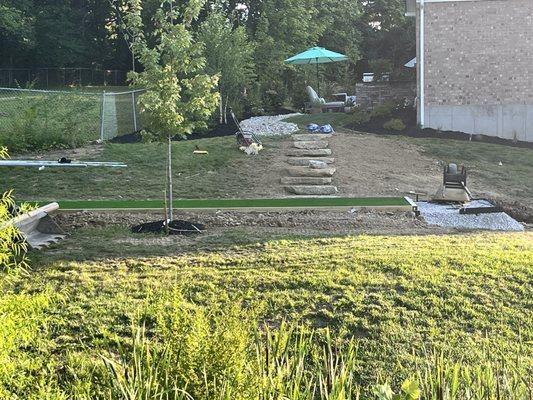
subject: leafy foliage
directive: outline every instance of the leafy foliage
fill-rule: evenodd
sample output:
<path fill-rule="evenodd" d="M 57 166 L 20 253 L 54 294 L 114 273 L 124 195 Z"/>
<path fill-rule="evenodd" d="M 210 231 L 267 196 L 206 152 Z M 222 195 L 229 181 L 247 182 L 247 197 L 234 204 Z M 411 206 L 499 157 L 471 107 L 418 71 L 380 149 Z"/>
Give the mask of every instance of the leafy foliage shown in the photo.
<path fill-rule="evenodd" d="M 210 76 L 202 73 L 205 63 L 200 43 L 195 42 L 189 28 L 192 21 L 198 17 L 202 1 L 192 0 L 181 15 L 173 7 L 173 0 L 165 0 L 154 17 L 157 28 L 149 39 L 139 32 L 134 38 L 133 48 L 144 69 L 141 73 L 132 72 L 130 76 L 134 84 L 146 89 L 146 93 L 142 94 L 139 99 L 140 110 L 145 116 L 146 127 L 151 134 L 165 138 L 178 135 L 183 137 L 197 129 L 206 128 L 206 123 L 218 103 L 218 94 L 213 91 L 218 82 L 218 76 Z M 129 15 L 132 31 L 141 32 L 143 27 L 141 15 L 142 3 L 138 0 L 131 0 Z"/>
<path fill-rule="evenodd" d="M 397 118 L 394 118 L 384 123 L 383 126 L 384 129 L 398 131 L 402 131 L 406 129 L 406 125 L 405 124 L 401 119 Z"/>
<path fill-rule="evenodd" d="M 233 107 L 237 114 L 241 114 L 248 101 L 247 97 L 252 94 L 254 75 L 253 48 L 245 29 L 241 26 L 234 28 L 226 16 L 220 12 L 212 11 L 198 29 L 198 40 L 204 44 L 204 56 L 206 60 L 206 71 L 210 76 L 220 75 L 219 87 L 220 99 L 220 122 L 226 122 L 227 107 Z"/>
<path fill-rule="evenodd" d="M 11 190 L 0 194 L 0 272 L 12 271 L 18 268 L 24 268 L 26 265 L 25 253 L 27 249 L 27 245 L 21 238 L 17 228 L 8 222 L 13 218 L 14 202 L 11 196 Z M 8 157 L 7 149 L 0 146 L 0 159 Z"/>

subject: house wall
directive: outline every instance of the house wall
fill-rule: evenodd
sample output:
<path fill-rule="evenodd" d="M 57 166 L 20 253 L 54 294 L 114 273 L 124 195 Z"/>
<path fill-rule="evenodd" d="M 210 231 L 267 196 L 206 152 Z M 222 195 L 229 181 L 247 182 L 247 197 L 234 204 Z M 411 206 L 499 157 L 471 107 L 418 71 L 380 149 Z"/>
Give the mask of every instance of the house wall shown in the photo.
<path fill-rule="evenodd" d="M 476 134 L 483 134 L 516 140 L 533 141 L 533 0 L 463 0 L 464 1 L 429 2 L 425 4 L 425 101 L 426 109 L 425 126 L 443 130 L 453 130 Z"/>

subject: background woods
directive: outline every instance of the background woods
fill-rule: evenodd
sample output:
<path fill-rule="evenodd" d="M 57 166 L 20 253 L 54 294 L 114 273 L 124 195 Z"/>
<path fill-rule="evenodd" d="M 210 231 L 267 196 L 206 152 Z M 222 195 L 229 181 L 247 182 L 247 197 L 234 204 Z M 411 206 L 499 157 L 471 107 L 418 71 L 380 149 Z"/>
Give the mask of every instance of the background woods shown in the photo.
<path fill-rule="evenodd" d="M 198 18 L 192 22 L 192 32 L 204 46 L 207 74 L 220 74 L 221 110 L 232 104 L 240 114 L 246 108 L 253 112 L 254 108 L 269 111 L 285 104 L 301 107 L 305 94 L 305 85 L 314 82 L 316 71 L 312 68 L 294 68 L 283 64 L 284 59 L 313 45 L 319 45 L 348 55 L 351 62 L 321 67 L 324 87 L 331 92 L 339 89 L 348 90 L 360 79 L 363 72 L 389 72 L 401 74 L 404 63 L 414 56 L 414 24 L 405 17 L 403 1 L 311 0 L 208 0 L 203 5 Z M 128 11 L 128 2 L 124 0 L 0 0 L 0 68 L 59 68 L 72 67 L 117 70 L 135 70 L 131 48 L 131 33 L 124 28 L 124 18 Z M 142 9 L 143 29 L 148 38 L 156 28 L 156 13 L 161 6 L 159 0 L 145 0 L 138 2 Z M 189 2 L 175 1 L 179 13 Z"/>

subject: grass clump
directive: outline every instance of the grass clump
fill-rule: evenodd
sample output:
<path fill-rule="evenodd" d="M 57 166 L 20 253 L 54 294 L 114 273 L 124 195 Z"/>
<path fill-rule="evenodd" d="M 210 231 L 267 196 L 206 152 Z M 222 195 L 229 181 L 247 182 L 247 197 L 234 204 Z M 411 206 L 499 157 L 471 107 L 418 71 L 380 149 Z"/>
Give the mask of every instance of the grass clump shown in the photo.
<path fill-rule="evenodd" d="M 25 152 L 37 150 L 47 150 L 55 148 L 72 148 L 80 146 L 99 138 L 101 99 L 98 95 L 90 95 L 73 92 L 69 93 L 13 92 L 0 98 L 3 114 L 0 118 L 0 145 L 6 146 L 11 152 Z"/>
<path fill-rule="evenodd" d="M 405 124 L 402 120 L 398 118 L 395 118 L 388 121 L 383 124 L 383 128 L 387 130 L 400 131 L 402 131 L 406 129 L 406 125 Z"/>

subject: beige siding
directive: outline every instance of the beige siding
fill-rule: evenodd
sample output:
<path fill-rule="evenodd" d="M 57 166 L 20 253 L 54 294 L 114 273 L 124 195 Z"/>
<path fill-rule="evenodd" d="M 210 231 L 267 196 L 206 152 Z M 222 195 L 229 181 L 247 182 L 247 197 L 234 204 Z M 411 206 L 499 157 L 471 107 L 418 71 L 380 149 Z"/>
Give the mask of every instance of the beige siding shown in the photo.
<path fill-rule="evenodd" d="M 426 36 L 425 54 L 426 58 L 426 105 L 482 105 L 533 104 L 533 0 L 497 0 L 493 1 L 470 1 L 435 3 L 425 3 L 426 19 L 425 30 Z"/>

